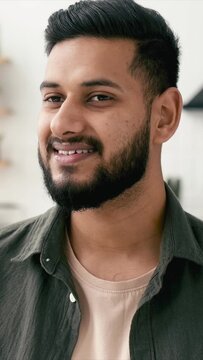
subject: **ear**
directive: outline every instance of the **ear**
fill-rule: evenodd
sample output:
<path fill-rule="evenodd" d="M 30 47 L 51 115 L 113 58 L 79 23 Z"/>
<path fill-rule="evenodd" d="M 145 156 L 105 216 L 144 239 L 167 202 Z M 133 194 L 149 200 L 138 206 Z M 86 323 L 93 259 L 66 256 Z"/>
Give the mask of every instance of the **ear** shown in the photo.
<path fill-rule="evenodd" d="M 154 100 L 154 102 L 152 105 L 152 138 L 154 144 L 161 144 L 167 141 L 175 132 L 179 124 L 182 108 L 182 98 L 180 93 L 176 87 L 172 87 L 167 89 L 167 90 Z"/>

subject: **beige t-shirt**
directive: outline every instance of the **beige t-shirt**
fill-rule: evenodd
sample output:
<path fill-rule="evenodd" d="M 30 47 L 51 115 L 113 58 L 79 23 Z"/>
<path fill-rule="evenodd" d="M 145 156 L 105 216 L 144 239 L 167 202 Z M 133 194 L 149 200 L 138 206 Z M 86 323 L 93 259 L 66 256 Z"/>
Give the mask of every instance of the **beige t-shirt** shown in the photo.
<path fill-rule="evenodd" d="M 144 275 L 132 280 L 122 281 L 116 282 L 103 280 L 95 277 L 84 268 L 79 262 L 75 256 L 69 243 L 68 252 L 68 260 L 75 282 L 76 289 L 78 293 L 82 317 L 78 340 L 72 356 L 72 360 L 130 360 L 129 347 L 129 335 L 132 318 L 136 311 L 140 300 L 155 269 L 153 269 Z"/>

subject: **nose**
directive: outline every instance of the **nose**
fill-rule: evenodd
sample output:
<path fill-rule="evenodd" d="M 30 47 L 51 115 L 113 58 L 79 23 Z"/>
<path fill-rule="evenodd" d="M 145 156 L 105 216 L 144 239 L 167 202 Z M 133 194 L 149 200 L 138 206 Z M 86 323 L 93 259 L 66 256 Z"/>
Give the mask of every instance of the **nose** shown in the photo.
<path fill-rule="evenodd" d="M 50 124 L 50 128 L 53 135 L 59 138 L 63 138 L 65 136 L 69 134 L 79 134 L 83 132 L 85 127 L 85 122 L 83 112 L 81 108 L 78 104 L 73 101 L 66 99 L 52 119 Z"/>

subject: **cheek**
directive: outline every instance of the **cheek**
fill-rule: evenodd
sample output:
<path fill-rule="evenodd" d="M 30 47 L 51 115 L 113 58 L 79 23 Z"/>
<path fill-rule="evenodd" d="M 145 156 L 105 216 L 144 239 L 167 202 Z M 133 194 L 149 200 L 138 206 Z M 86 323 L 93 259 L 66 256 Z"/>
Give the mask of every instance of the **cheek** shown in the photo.
<path fill-rule="evenodd" d="M 120 144 L 125 143 L 138 131 L 141 124 L 139 119 L 137 119 L 130 114 L 129 115 L 125 114 L 118 113 L 116 116 L 114 115 L 107 121 L 105 122 L 104 127 L 106 142 L 109 140 L 109 142 Z"/>
<path fill-rule="evenodd" d="M 136 131 L 136 127 L 135 124 L 130 121 L 130 119 L 123 120 L 122 118 L 118 118 L 118 116 L 116 117 L 112 117 L 109 121 L 105 121 L 101 129 L 97 129 L 98 137 L 103 144 L 104 148 L 104 150 L 103 154 L 104 160 L 109 160 L 109 157 L 113 156 L 115 153 L 123 149 L 123 147 L 127 146 L 128 143 L 133 136 Z"/>
<path fill-rule="evenodd" d="M 38 127 L 37 131 L 38 135 L 38 139 L 40 148 L 43 148 L 44 144 L 46 146 L 47 141 L 50 135 L 50 122 L 48 118 L 42 112 L 39 117 L 38 123 Z"/>

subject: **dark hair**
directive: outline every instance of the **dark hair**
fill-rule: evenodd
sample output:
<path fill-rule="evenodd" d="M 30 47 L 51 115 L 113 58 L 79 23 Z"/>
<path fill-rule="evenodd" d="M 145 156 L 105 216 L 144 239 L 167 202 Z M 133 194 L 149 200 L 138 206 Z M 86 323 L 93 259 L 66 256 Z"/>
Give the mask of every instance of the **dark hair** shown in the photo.
<path fill-rule="evenodd" d="M 161 15 L 154 10 L 146 8 L 136 3 L 132 0 L 84 0 L 71 5 L 65 10 L 60 10 L 51 15 L 48 21 L 48 25 L 45 31 L 46 47 L 46 53 L 49 55 L 54 45 L 66 39 L 71 39 L 83 36 L 90 36 L 104 38 L 114 38 L 131 39 L 135 41 L 135 55 L 131 65 L 130 70 L 133 75 L 141 75 L 144 81 L 146 97 L 151 98 L 162 93 L 169 87 L 177 86 L 179 67 L 179 52 L 178 39 L 174 34 Z"/>

